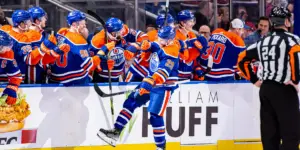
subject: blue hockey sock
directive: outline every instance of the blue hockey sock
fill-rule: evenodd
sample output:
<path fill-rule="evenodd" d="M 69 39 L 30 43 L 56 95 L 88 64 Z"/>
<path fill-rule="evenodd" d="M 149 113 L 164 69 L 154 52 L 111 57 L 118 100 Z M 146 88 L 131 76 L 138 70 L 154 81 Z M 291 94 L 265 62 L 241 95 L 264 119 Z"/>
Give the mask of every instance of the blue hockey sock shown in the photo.
<path fill-rule="evenodd" d="M 114 125 L 116 130 L 122 131 L 125 126 L 130 120 L 131 119 L 135 109 L 137 108 L 136 102 L 133 97 L 133 94 L 130 94 L 130 96 L 125 101 L 123 105 L 123 108 L 119 114 L 116 121 Z"/>
<path fill-rule="evenodd" d="M 166 142 L 165 133 L 165 129 L 163 117 L 155 114 L 154 113 L 150 113 L 151 117 L 150 115 L 150 122 L 153 128 L 153 132 L 155 143 L 157 147 L 165 147 Z"/>

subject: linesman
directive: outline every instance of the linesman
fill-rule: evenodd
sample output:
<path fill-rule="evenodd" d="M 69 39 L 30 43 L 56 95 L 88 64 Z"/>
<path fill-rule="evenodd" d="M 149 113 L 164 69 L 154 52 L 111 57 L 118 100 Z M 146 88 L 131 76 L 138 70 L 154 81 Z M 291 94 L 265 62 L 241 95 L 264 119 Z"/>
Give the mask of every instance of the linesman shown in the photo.
<path fill-rule="evenodd" d="M 258 87 L 260 87 L 259 93 L 261 105 L 260 113 L 261 129 L 261 137 L 264 150 L 299 150 L 298 146 L 299 142 L 300 113 L 299 112 L 298 86 L 300 74 L 299 75 L 300 65 L 300 41 L 299 37 L 288 32 L 288 29 L 291 25 L 290 16 L 291 18 L 291 13 L 286 8 L 274 7 L 271 12 L 270 17 L 273 27 L 273 31 L 271 35 L 265 37 L 261 40 L 251 45 L 243 52 L 239 56 L 238 65 L 238 69 L 242 72 L 242 76 L 249 80 Z M 252 71 L 251 62 L 253 60 L 259 60 L 263 66 L 263 72 L 261 79 L 258 79 L 256 73 Z"/>

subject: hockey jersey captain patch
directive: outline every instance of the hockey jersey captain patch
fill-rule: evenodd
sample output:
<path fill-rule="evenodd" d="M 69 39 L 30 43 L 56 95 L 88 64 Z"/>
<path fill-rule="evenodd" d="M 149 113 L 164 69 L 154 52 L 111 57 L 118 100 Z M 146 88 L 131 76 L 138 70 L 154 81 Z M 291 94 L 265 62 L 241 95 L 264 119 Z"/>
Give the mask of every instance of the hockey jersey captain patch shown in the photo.
<path fill-rule="evenodd" d="M 113 66 L 118 66 L 125 62 L 124 51 L 124 49 L 120 47 L 115 47 L 114 49 L 110 51 L 109 56 L 109 57 L 115 61 L 115 65 Z"/>

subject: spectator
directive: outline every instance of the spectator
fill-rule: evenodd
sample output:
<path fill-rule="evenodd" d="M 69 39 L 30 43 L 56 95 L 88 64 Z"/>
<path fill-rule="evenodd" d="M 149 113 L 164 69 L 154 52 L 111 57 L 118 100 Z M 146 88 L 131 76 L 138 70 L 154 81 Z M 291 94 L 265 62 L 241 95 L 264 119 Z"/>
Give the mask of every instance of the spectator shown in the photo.
<path fill-rule="evenodd" d="M 269 15 L 273 7 L 273 0 L 266 0 L 266 16 L 270 16 Z"/>
<path fill-rule="evenodd" d="M 245 42 L 246 46 L 248 46 L 256 42 L 269 34 L 270 24 L 269 18 L 264 16 L 262 17 L 260 17 L 258 23 L 258 29 L 250 35 L 249 36 L 245 38 Z"/>
<path fill-rule="evenodd" d="M 246 21 L 248 17 L 247 9 L 243 6 L 239 6 L 237 10 L 236 18 L 240 18 L 242 21 L 246 22 Z"/>
<path fill-rule="evenodd" d="M 0 7 L 0 26 L 6 25 L 9 24 L 8 20 L 5 15 L 2 9 Z"/>
<path fill-rule="evenodd" d="M 205 25 L 209 25 L 209 21 L 211 17 L 212 19 L 213 13 L 213 3 L 209 1 L 203 1 L 199 3 L 199 11 L 198 11 L 194 14 L 196 19 L 196 23 L 193 28 L 195 30 L 197 30 L 201 27 L 199 26 Z"/>
<path fill-rule="evenodd" d="M 229 15 L 229 7 L 220 7 L 218 11 L 219 11 L 219 16 L 223 16 L 221 18 L 220 24 L 219 22 L 218 27 L 222 28 L 226 30 L 230 29 L 229 28 L 229 20 L 230 22 Z"/>
<path fill-rule="evenodd" d="M 210 27 L 206 25 L 202 25 L 199 29 L 199 34 L 203 36 L 207 39 L 207 42 L 210 38 L 211 32 Z"/>

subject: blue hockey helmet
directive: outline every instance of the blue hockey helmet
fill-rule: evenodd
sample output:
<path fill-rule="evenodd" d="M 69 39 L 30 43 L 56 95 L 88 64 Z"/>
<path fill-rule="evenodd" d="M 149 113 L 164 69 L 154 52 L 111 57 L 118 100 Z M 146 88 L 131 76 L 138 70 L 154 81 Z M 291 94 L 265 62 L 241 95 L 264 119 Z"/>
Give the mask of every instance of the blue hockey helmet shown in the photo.
<path fill-rule="evenodd" d="M 175 37 L 175 33 L 176 35 L 174 28 L 173 28 L 170 26 L 163 26 L 158 32 L 158 37 L 162 39 L 169 40 L 174 39 Z"/>
<path fill-rule="evenodd" d="M 160 28 L 164 25 L 165 19 L 165 14 L 161 14 L 157 17 L 156 21 L 156 25 Z M 175 22 L 175 21 L 172 15 L 170 14 L 168 14 L 167 17 L 167 23 L 170 24 Z"/>
<path fill-rule="evenodd" d="M 42 9 L 44 8 L 38 7 L 32 7 L 28 9 L 28 11 L 30 14 L 33 21 L 36 21 L 34 20 L 39 19 L 47 15 L 47 13 Z"/>
<path fill-rule="evenodd" d="M 73 10 L 75 11 L 70 12 L 67 17 L 67 22 L 70 27 L 72 24 L 72 23 L 77 22 L 83 20 L 87 19 L 86 18 L 85 14 L 82 12 L 77 10 Z"/>
<path fill-rule="evenodd" d="M 21 23 L 27 21 L 27 20 L 31 20 L 31 16 L 30 15 L 27 11 L 23 10 L 17 10 L 13 12 L 12 17 L 13 26 L 16 27 Z"/>
<path fill-rule="evenodd" d="M 193 19 L 195 19 L 195 17 L 193 13 L 189 10 L 183 10 L 179 12 L 177 16 L 177 20 L 180 21 L 185 21 Z"/>
<path fill-rule="evenodd" d="M 5 32 L 1 30 L 0 31 L 0 52 L 2 50 L 4 46 L 8 47 L 12 47 L 13 45 L 13 41 L 9 34 L 8 34 Z"/>
<path fill-rule="evenodd" d="M 121 30 L 123 27 L 123 23 L 120 19 L 112 17 L 113 18 L 109 18 L 106 22 L 105 25 L 107 29 L 107 30 L 109 33 L 121 31 Z"/>

